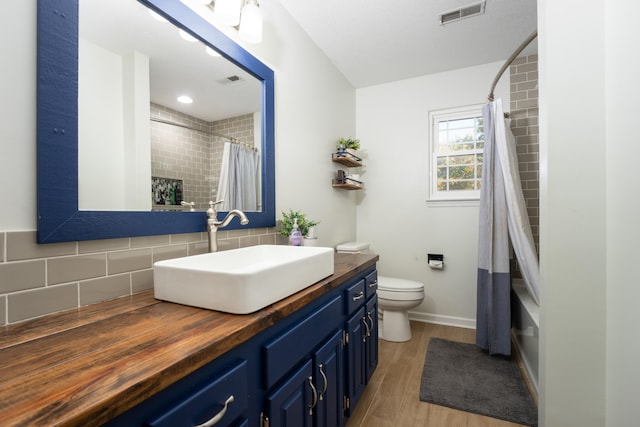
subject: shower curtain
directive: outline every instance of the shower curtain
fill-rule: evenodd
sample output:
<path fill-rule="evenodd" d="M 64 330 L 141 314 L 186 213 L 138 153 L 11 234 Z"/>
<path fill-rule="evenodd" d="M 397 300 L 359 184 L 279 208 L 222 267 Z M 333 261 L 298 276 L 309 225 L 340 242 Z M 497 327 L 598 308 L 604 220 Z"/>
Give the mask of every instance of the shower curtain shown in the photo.
<path fill-rule="evenodd" d="M 259 161 L 259 153 L 238 144 L 228 142 L 224 144 L 222 162 L 217 197 L 218 200 L 224 200 L 219 209 L 225 211 L 236 209 L 247 211 L 258 211 L 258 183 Z"/>
<path fill-rule="evenodd" d="M 502 99 L 498 99 L 483 106 L 483 121 L 485 141 L 482 171 L 482 182 L 480 203 L 478 261 L 476 344 L 494 354 L 510 355 L 510 330 L 511 326 L 510 301 L 509 240 L 510 239 L 528 289 L 535 301 L 539 303 L 539 267 L 519 176 L 517 157 L 513 135 L 503 119 Z"/>

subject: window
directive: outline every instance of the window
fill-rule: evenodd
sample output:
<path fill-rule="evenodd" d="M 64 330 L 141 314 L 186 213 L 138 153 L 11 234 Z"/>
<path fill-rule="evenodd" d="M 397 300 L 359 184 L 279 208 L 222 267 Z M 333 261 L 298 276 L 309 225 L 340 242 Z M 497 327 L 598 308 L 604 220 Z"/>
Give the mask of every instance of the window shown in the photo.
<path fill-rule="evenodd" d="M 430 145 L 431 167 L 430 200 L 468 200 L 479 199 L 480 193 L 484 140 L 482 110 L 482 105 L 471 106 L 430 112 Z"/>

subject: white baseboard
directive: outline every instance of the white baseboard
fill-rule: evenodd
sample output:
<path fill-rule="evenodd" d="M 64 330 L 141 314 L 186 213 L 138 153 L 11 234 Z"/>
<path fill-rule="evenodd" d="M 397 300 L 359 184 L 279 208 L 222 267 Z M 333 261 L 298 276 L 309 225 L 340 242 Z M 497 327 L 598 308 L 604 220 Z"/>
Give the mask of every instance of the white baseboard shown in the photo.
<path fill-rule="evenodd" d="M 470 329 L 476 329 L 476 320 L 474 319 L 463 318 L 451 316 L 446 316 L 426 313 L 418 312 L 411 312 L 411 310 L 408 314 L 410 320 L 419 321 L 421 322 L 438 324 L 450 326 L 460 327 Z"/>

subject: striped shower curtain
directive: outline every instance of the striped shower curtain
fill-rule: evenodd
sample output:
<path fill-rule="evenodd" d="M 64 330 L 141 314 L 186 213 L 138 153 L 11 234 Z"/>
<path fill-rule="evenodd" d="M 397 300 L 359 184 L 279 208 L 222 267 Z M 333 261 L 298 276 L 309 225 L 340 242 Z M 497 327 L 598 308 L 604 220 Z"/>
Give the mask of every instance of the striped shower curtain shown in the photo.
<path fill-rule="evenodd" d="M 509 240 L 510 239 L 526 284 L 535 301 L 539 302 L 539 267 L 519 176 L 518 165 L 513 136 L 503 117 L 502 99 L 499 99 L 483 106 L 483 121 L 485 140 L 482 173 L 482 183 L 480 201 L 477 294 L 476 344 L 494 354 L 510 355 L 510 330 L 511 326 L 510 299 Z"/>

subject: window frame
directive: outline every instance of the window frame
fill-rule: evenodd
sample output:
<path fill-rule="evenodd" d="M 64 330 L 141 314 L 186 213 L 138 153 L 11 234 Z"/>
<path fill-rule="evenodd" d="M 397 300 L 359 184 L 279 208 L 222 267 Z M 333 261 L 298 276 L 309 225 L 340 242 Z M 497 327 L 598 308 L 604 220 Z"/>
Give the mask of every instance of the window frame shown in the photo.
<path fill-rule="evenodd" d="M 428 142 L 430 164 L 428 201 L 478 201 L 480 197 L 480 189 L 476 190 L 453 190 L 441 191 L 437 189 L 438 181 L 438 170 L 437 163 L 438 159 L 439 137 L 439 123 L 449 121 L 465 119 L 473 119 L 477 117 L 482 117 L 482 109 L 485 104 L 476 104 L 472 105 L 429 111 L 429 144 Z M 471 150 L 472 155 L 482 150 Z"/>

